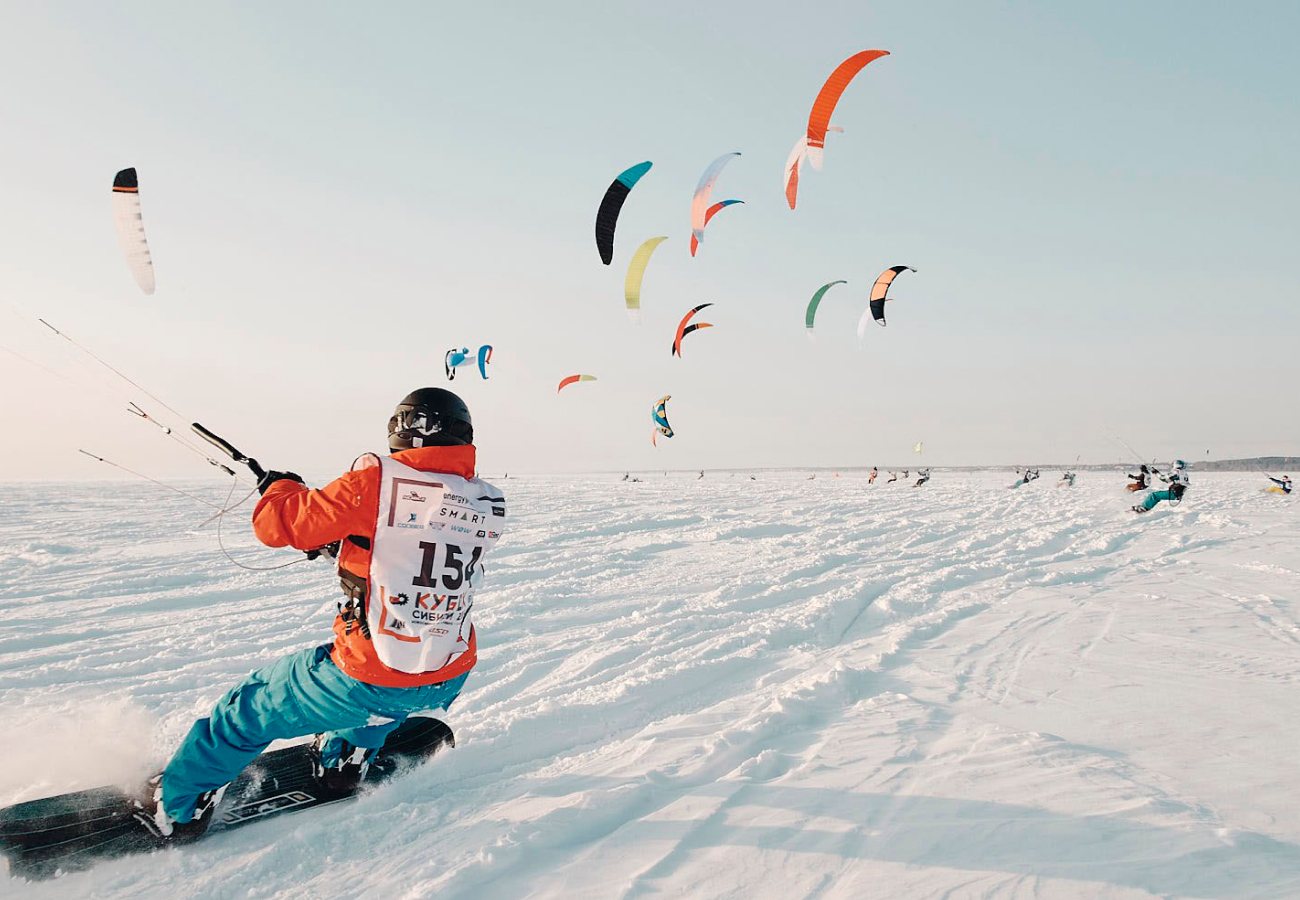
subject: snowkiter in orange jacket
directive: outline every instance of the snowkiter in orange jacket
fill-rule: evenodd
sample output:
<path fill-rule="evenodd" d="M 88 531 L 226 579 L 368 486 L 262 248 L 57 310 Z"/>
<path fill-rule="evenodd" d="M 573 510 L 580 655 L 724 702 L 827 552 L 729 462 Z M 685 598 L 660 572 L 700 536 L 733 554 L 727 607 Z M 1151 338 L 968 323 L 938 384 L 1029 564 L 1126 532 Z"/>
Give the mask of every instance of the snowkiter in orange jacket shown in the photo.
<path fill-rule="evenodd" d="M 426 387 L 404 397 L 388 424 L 390 455 L 364 454 L 347 473 L 320 489 L 309 489 L 295 473 L 270 471 L 257 484 L 263 496 L 253 512 L 254 532 L 265 545 L 310 551 L 338 544 L 338 573 L 343 589 L 332 643 L 292 653 L 252 675 L 226 694 L 207 718 L 197 720 L 165 769 L 151 780 L 137 815 L 161 840 L 192 841 L 206 830 L 225 786 L 273 741 L 314 734 L 315 775 L 331 791 L 357 785 L 386 736 L 414 712 L 450 706 L 477 660 L 477 642 L 471 615 L 482 560 L 499 538 L 505 518 L 505 499 L 497 488 L 476 477 L 472 422 L 467 406 L 451 391 Z"/>

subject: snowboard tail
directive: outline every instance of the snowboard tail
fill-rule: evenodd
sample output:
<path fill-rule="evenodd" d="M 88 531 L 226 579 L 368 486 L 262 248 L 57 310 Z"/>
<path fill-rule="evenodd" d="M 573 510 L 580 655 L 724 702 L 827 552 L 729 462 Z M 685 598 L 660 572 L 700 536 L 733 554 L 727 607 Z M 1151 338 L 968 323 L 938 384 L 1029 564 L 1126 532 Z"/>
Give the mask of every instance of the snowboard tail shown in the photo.
<path fill-rule="evenodd" d="M 165 845 L 134 816 L 136 797 L 114 787 L 101 787 L 20 803 L 0 810 L 0 853 L 6 858 L 11 875 L 35 880 L 54 876 L 60 872 L 87 868 L 98 860 L 155 849 Z M 262 754 L 229 785 L 209 831 L 209 835 L 291 812 L 350 799 L 369 786 L 383 782 L 456 742 L 450 728 L 439 720 L 426 717 L 411 717 L 389 735 L 357 789 L 330 792 L 321 786 L 314 775 L 310 744 L 302 744 Z"/>

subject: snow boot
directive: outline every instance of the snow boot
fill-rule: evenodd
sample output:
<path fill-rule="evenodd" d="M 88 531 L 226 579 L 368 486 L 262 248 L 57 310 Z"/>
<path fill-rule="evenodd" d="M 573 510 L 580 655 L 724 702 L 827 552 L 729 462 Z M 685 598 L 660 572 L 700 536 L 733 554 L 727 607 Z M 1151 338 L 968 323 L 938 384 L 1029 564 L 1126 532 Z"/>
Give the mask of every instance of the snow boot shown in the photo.
<path fill-rule="evenodd" d="M 193 842 L 204 835 L 214 818 L 216 808 L 228 785 L 199 794 L 193 816 L 189 822 L 181 823 L 174 821 L 166 812 L 162 804 L 162 773 L 158 773 L 148 780 L 140 798 L 135 799 L 137 810 L 134 815 L 162 844 L 181 844 Z"/>
<path fill-rule="evenodd" d="M 322 754 L 325 748 L 326 740 L 324 734 L 317 734 L 312 746 L 313 771 L 320 787 L 330 793 L 345 795 L 355 793 L 368 770 L 371 761 L 377 753 L 379 749 L 358 747 L 340 739 L 335 739 L 338 744 L 338 756 L 329 766 L 325 765 Z"/>

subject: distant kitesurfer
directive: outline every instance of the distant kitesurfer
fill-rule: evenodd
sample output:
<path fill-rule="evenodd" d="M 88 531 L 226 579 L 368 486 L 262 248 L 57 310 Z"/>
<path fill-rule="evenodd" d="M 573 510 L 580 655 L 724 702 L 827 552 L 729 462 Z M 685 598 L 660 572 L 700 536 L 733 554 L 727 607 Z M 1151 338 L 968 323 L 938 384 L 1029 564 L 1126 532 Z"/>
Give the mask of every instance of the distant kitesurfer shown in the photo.
<path fill-rule="evenodd" d="M 1274 478 L 1271 476 L 1266 476 L 1278 487 L 1266 489 L 1272 492 L 1278 492 L 1289 495 L 1292 491 L 1292 481 L 1289 476 L 1285 475 L 1280 479 Z"/>
<path fill-rule="evenodd" d="M 869 484 L 874 484 L 875 481 L 878 475 L 878 469 L 873 465 L 869 477 Z"/>
<path fill-rule="evenodd" d="M 1011 485 L 1012 488 L 1017 488 L 1026 484 L 1039 477 L 1039 470 L 1026 468 L 1023 472 L 1018 481 Z"/>
<path fill-rule="evenodd" d="M 1151 470 L 1146 464 L 1142 464 L 1138 475 L 1128 474 L 1127 476 L 1133 483 L 1127 485 L 1127 489 L 1131 492 L 1135 492 L 1147 489 Z"/>
<path fill-rule="evenodd" d="M 1175 505 L 1180 503 L 1189 485 L 1189 477 L 1187 472 L 1186 463 L 1182 460 L 1176 460 L 1170 472 L 1167 476 L 1152 467 L 1151 471 L 1164 482 L 1169 485 L 1168 489 L 1149 493 L 1142 503 L 1132 507 L 1133 511 L 1142 513 L 1150 510 L 1162 501 L 1169 501 Z"/>
<path fill-rule="evenodd" d="M 930 478 L 930 469 L 921 469 L 917 471 L 919 476 L 913 487 L 919 487 L 925 484 Z"/>

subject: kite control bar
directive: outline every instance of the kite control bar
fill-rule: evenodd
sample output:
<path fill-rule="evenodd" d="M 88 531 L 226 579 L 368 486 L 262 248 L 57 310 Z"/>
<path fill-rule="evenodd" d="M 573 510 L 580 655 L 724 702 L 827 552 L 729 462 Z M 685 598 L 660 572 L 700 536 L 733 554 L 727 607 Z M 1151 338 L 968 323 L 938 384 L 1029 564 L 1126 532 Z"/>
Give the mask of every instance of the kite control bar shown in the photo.
<path fill-rule="evenodd" d="M 201 437 L 219 449 L 234 461 L 246 465 L 254 476 L 259 480 L 266 474 L 264 470 L 256 460 L 242 453 L 230 443 L 195 421 L 191 426 L 192 430 Z"/>
<path fill-rule="evenodd" d="M 260 482 L 267 473 L 256 460 L 244 454 L 227 441 L 200 424 L 196 422 L 191 425 L 192 430 L 201 437 L 219 449 L 234 461 L 246 465 L 255 478 Z M 321 547 L 303 551 L 309 560 L 314 560 L 323 554 L 331 558 L 336 558 L 340 547 L 340 542 L 336 541 Z"/>

